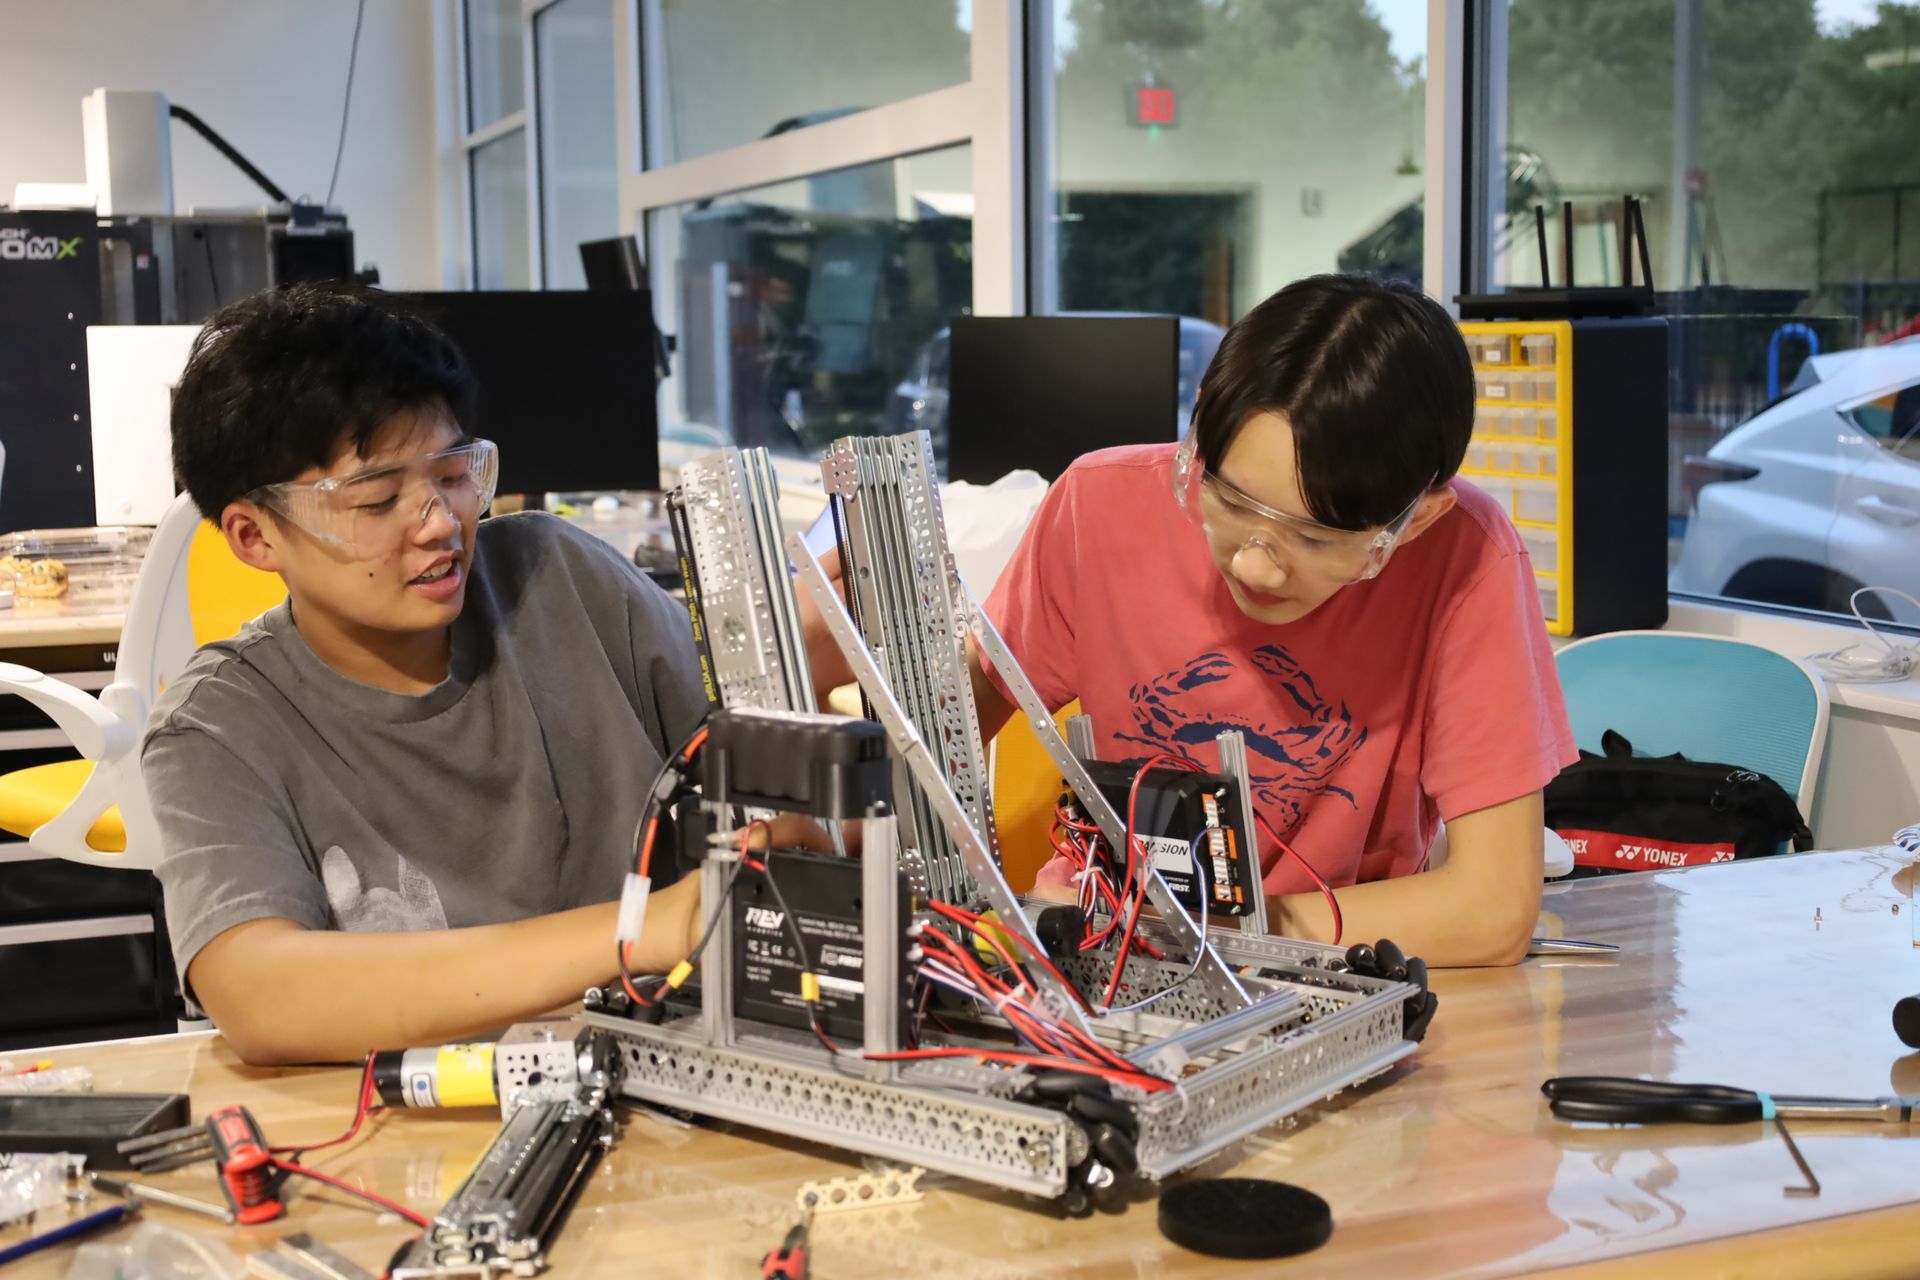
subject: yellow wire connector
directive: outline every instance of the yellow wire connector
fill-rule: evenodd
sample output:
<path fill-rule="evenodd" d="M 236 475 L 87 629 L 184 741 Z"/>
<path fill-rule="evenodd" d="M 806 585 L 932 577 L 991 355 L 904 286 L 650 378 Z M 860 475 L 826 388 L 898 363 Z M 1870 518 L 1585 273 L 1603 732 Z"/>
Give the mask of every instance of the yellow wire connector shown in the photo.
<path fill-rule="evenodd" d="M 821 992 L 819 978 L 811 972 L 802 972 L 799 983 L 801 998 L 805 1001 L 811 1003 L 818 1003 L 821 999 Z"/>
<path fill-rule="evenodd" d="M 686 960 L 681 960 L 669 973 L 666 980 L 668 988 L 677 990 L 694 971 L 694 965 Z"/>

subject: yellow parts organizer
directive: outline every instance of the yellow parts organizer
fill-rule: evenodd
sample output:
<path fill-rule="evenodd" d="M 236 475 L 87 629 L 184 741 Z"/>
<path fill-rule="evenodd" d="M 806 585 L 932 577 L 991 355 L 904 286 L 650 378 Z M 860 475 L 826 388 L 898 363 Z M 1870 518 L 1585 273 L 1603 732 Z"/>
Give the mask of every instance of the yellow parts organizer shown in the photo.
<path fill-rule="evenodd" d="M 1572 325 L 1564 321 L 1461 323 L 1470 353 L 1476 382 L 1476 418 L 1461 475 L 1501 503 L 1511 516 L 1532 559 L 1540 601 L 1549 633 L 1562 636 L 1573 634 L 1573 520 Z"/>

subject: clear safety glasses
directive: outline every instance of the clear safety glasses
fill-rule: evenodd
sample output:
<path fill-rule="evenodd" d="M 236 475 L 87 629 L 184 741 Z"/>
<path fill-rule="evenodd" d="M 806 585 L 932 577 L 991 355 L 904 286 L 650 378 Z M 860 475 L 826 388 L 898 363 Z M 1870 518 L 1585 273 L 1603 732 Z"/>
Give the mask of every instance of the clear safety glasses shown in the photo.
<path fill-rule="evenodd" d="M 1249 548 L 1257 548 L 1285 572 L 1306 574 L 1342 585 L 1374 577 L 1380 572 L 1417 507 L 1424 490 L 1391 522 L 1378 530 L 1340 530 L 1276 510 L 1251 498 L 1205 468 L 1199 460 L 1191 434 L 1176 452 L 1173 470 L 1173 492 L 1184 514 L 1232 557 Z"/>
<path fill-rule="evenodd" d="M 287 482 L 262 487 L 248 495 L 248 499 L 273 511 L 318 540 L 330 544 L 354 559 L 381 559 L 398 551 L 413 532 L 429 520 L 437 505 L 462 526 L 479 516 L 493 500 L 498 473 L 498 448 L 493 442 L 475 439 L 465 444 L 395 464 L 373 467 L 348 475 L 309 483 Z"/>

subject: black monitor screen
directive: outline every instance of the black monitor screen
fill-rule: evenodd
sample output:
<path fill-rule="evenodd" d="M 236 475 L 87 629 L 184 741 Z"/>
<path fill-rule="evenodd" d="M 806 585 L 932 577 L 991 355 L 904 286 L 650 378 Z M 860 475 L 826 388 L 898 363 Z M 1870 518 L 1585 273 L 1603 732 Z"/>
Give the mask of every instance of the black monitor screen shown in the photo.
<path fill-rule="evenodd" d="M 1178 438 L 1179 320 L 1171 316 L 1046 316 L 1042 317 L 958 317 L 952 322 L 948 457 L 948 479 L 987 484 L 1014 469 L 1027 468 L 1053 480 L 1079 455 L 1118 444 L 1169 443 Z"/>
<path fill-rule="evenodd" d="M 467 356 L 479 384 L 476 419 L 469 428 L 500 445 L 500 492 L 533 494 L 587 490 L 654 490 L 659 488 L 658 418 L 654 374 L 654 336 L 650 292 L 501 291 L 401 294 L 436 320 Z"/>

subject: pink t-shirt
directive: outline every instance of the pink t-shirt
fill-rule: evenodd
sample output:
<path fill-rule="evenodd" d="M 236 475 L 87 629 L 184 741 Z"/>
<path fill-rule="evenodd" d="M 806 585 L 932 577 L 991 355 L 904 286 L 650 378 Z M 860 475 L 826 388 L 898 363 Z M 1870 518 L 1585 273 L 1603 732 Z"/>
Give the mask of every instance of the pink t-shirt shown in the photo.
<path fill-rule="evenodd" d="M 1093 721 L 1101 759 L 1139 763 L 1166 751 L 1217 769 L 1214 735 L 1231 728 L 1245 733 L 1256 804 L 1267 820 L 1336 887 L 1406 875 L 1422 869 L 1439 822 L 1535 792 L 1576 756 L 1526 550 L 1504 512 L 1478 488 L 1456 480 L 1457 505 L 1414 540 L 1398 547 L 1379 576 L 1344 588 L 1306 617 L 1282 626 L 1254 621 L 1237 608 L 1209 555 L 1205 535 L 1177 508 L 1170 485 L 1173 445 L 1114 448 L 1082 457 L 1054 484 L 985 606 L 1050 709 L 1078 698 Z M 1311 890 L 1306 873 L 1262 839 L 1268 893 Z M 1041 882 L 1064 882 L 1067 866 L 1057 858 L 1041 871 Z"/>

